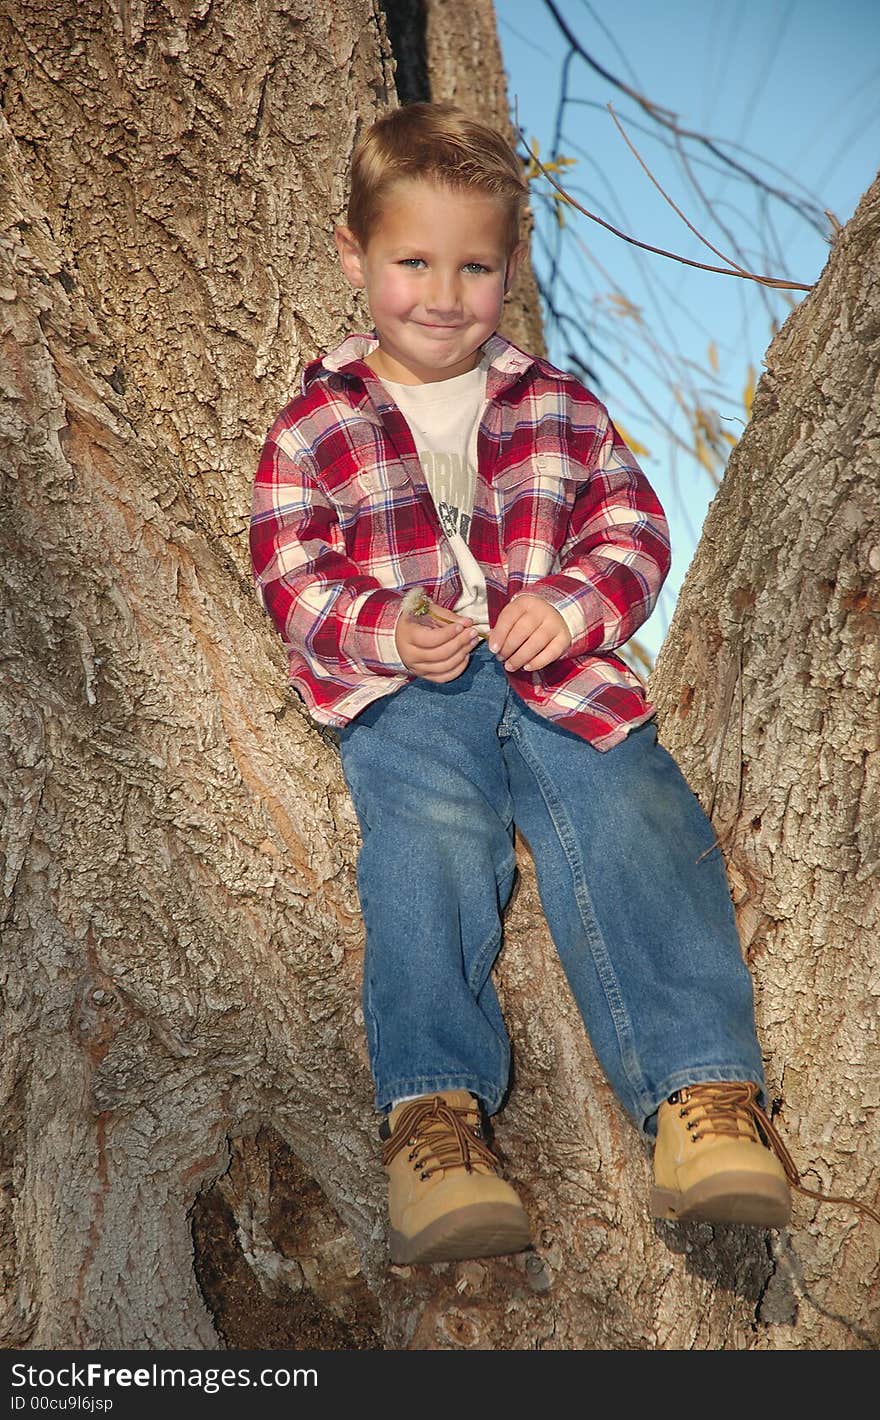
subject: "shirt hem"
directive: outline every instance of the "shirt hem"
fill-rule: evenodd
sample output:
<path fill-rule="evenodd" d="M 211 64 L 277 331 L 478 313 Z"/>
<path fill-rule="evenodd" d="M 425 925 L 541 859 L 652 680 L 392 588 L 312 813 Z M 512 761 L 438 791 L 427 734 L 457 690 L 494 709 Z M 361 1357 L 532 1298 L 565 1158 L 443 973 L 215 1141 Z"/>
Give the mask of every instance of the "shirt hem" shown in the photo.
<path fill-rule="evenodd" d="M 573 728 L 574 724 L 583 719 L 585 712 L 578 712 L 557 716 L 547 714 L 545 708 L 548 702 L 537 702 L 531 706 L 537 713 L 543 713 L 545 717 L 561 727 L 577 734 L 596 749 L 605 753 L 623 740 L 634 730 L 642 726 L 656 716 L 656 705 L 647 701 L 644 712 L 633 718 L 617 725 L 597 736 L 588 736 Z"/>
<path fill-rule="evenodd" d="M 414 677 L 406 675 L 381 678 L 381 688 L 365 685 L 337 700 L 332 709 L 318 706 L 307 693 L 307 689 L 301 681 L 291 677 L 288 682 L 302 696 L 308 715 L 319 725 L 338 729 L 346 726 L 363 710 L 374 701 L 399 690 Z"/>

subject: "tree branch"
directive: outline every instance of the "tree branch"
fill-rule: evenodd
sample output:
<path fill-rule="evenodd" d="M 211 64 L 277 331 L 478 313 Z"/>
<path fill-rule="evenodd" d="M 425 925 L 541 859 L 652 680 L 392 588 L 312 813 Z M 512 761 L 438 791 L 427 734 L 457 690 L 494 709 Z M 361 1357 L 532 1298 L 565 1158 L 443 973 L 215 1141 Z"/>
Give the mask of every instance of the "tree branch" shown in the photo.
<path fill-rule="evenodd" d="M 566 202 L 587 217 L 631 245 L 689 266 L 719 274 L 750 280 L 776 289 L 810 291 L 812 286 L 749 272 L 733 267 L 719 267 L 696 261 L 643 242 L 623 232 L 582 205 L 556 180 L 534 151 L 516 117 L 516 129 L 525 148 L 536 167 Z M 712 245 L 701 238 L 707 246 Z"/>

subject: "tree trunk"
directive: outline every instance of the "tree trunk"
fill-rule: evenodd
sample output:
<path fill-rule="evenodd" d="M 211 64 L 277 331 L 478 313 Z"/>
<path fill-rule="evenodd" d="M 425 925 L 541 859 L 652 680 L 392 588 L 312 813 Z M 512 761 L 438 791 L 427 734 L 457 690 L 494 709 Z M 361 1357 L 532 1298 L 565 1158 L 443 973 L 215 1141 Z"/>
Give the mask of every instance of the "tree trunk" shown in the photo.
<path fill-rule="evenodd" d="M 255 603 L 246 540 L 254 463 L 267 426 L 295 383 L 297 367 L 356 318 L 329 237 L 344 212 L 346 164 L 358 132 L 394 100 L 392 65 L 378 10 L 369 0 L 119 6 L 36 0 L 5 11 L 2 161 L 3 561 L 6 588 L 2 728 L 5 765 L 3 1221 L 3 1340 L 31 1346 L 217 1346 L 218 1334 L 195 1280 L 190 1216 L 197 1199 L 229 1169 L 231 1142 L 272 1125 L 335 1209 L 332 1228 L 313 1220 L 302 1265 L 290 1259 L 289 1281 L 340 1277 L 338 1313 L 362 1281 L 355 1238 L 379 1276 L 380 1191 L 358 1010 L 359 921 L 353 871 L 357 828 L 334 753 L 286 689 L 284 652 Z M 247 1251 L 269 1287 L 286 1275 L 261 1234 L 263 1135 L 227 1182 Z"/>
<path fill-rule="evenodd" d="M 822 279 L 786 323 L 768 351 L 750 422 L 712 506 L 651 685 L 662 712 L 662 735 L 711 815 L 728 862 L 744 950 L 755 977 L 759 1027 L 779 1120 L 808 1188 L 853 1195 L 877 1207 L 880 1157 L 877 942 L 880 929 L 880 717 L 880 340 L 880 184 L 876 179 L 834 247 Z M 779 1243 L 776 1269 L 763 1308 L 779 1326 L 755 1339 L 763 1346 L 853 1347 L 878 1343 L 877 1227 L 844 1208 L 796 1197 L 795 1226 Z M 783 1284 L 791 1299 L 781 1306 Z"/>
<path fill-rule="evenodd" d="M 338 272 L 329 237 L 344 211 L 347 161 L 360 129 L 397 100 L 383 14 L 370 0 L 167 0 L 160 6 L 17 0 L 0 20 L 6 74 L 0 163 L 4 632 L 0 705 L 4 823 L 2 1198 L 3 1344 L 77 1348 L 316 1344 L 410 1347 L 862 1346 L 870 1343 L 869 1236 L 842 1210 L 799 1206 L 796 1227 L 771 1248 L 765 1235 L 651 1224 L 647 1217 L 648 1157 L 599 1076 L 548 937 L 527 858 L 496 976 L 516 1048 L 516 1083 L 496 1133 L 535 1222 L 535 1255 L 407 1270 L 386 1266 L 384 1195 L 359 1001 L 362 934 L 354 877 L 359 835 L 331 736 L 313 727 L 285 680 L 285 655 L 252 594 L 246 535 L 253 465 L 264 433 L 306 359 L 364 320 Z M 701 795 L 728 836 L 758 988 L 771 1078 L 799 1162 L 839 1189 L 866 1191 L 872 1162 L 861 1135 L 877 1083 L 865 1042 L 878 757 L 867 678 L 877 632 L 868 574 L 880 542 L 869 458 L 877 193 L 837 244 L 821 286 L 776 339 L 754 418 L 717 503 L 656 681 L 664 728 Z M 449 92 L 497 121 L 505 104 L 489 5 L 442 7 L 451 24 L 483 27 L 455 71 L 429 4 L 427 70 L 435 99 Z M 275 1328 L 254 1332 L 230 1288 L 242 1272 Z M 740 524 L 771 447 L 777 455 L 747 531 Z M 227 1226 L 241 1245 L 239 1272 L 215 1266 Z M 844 902 L 849 951 L 845 979 L 830 915 Z M 785 552 L 762 590 L 769 546 Z M 753 548 L 753 570 L 720 570 Z M 765 757 L 749 750 L 763 723 Z"/>

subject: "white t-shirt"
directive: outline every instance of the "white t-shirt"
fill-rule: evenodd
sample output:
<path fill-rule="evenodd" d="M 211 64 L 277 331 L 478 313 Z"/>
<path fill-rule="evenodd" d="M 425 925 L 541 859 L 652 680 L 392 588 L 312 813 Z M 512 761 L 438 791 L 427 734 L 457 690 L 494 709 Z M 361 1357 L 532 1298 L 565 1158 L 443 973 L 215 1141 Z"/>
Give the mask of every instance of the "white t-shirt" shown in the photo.
<path fill-rule="evenodd" d="M 489 627 L 485 577 L 467 543 L 473 508 L 477 460 L 477 436 L 486 401 L 487 360 L 485 355 L 474 369 L 451 379 L 415 385 L 382 380 L 410 427 L 426 482 L 431 492 L 440 521 L 458 563 L 463 590 L 454 607 L 456 613 L 473 618 L 475 629 L 488 633 Z"/>

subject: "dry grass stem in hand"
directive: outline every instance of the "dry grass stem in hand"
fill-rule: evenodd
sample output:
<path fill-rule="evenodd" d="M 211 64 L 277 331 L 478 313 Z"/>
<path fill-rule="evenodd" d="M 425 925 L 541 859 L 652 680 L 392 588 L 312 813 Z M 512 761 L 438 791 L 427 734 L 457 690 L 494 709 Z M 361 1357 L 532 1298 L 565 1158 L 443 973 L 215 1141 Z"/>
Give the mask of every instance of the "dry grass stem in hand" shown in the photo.
<path fill-rule="evenodd" d="M 428 595 L 423 589 L 416 587 L 407 592 L 403 600 L 403 611 L 417 618 L 429 617 L 433 621 L 454 625 L 455 618 L 443 615 L 431 605 Z M 487 633 L 475 631 L 476 635 L 481 639 L 487 639 Z"/>

